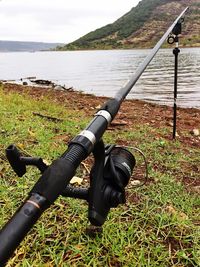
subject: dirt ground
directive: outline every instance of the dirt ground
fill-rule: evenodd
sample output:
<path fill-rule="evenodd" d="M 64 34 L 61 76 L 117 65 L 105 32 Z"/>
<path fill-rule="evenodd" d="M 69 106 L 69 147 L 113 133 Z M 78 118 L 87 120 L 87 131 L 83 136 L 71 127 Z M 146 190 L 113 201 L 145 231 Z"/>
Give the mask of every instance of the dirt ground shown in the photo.
<path fill-rule="evenodd" d="M 115 126 L 115 128 L 122 126 L 127 128 L 131 128 L 135 125 L 143 124 L 152 126 L 156 128 L 173 127 L 173 112 L 172 107 L 158 105 L 136 100 L 125 100 L 122 105 L 116 117 L 113 121 L 111 125 Z M 37 87 L 25 86 L 14 84 L 4 84 L 4 91 L 9 92 L 27 93 L 33 97 L 33 98 L 40 99 L 47 96 L 54 102 L 61 103 L 65 106 L 77 110 L 81 110 L 92 116 L 101 106 L 106 100 L 106 97 L 97 97 L 93 95 L 81 93 L 81 92 L 70 90 L 69 91 L 65 90 L 63 91 L 45 87 Z M 200 136 L 194 136 L 192 131 L 196 129 L 200 130 L 200 110 L 192 108 L 177 108 L 177 126 L 178 140 L 192 146 L 200 147 Z M 172 138 L 172 136 L 166 136 L 166 138 Z M 180 134 L 183 132 L 187 134 Z"/>

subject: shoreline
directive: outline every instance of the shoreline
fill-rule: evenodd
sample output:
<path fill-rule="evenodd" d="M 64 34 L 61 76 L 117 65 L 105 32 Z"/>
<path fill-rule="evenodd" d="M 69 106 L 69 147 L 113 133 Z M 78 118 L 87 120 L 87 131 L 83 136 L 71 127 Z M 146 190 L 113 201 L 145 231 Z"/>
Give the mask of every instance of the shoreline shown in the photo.
<path fill-rule="evenodd" d="M 46 89 L 54 90 L 57 92 L 61 91 L 79 93 L 77 94 L 92 96 L 96 98 L 103 99 L 109 99 L 113 97 L 106 96 L 96 95 L 92 93 L 88 93 L 82 90 L 78 90 L 73 87 L 74 86 L 69 87 L 65 87 L 65 85 L 56 84 L 50 80 L 38 79 L 35 78 L 37 77 L 28 77 L 26 78 L 21 78 L 17 80 L 0 80 L 0 85 L 11 85 L 16 86 L 14 85 L 25 87 L 35 88 L 39 88 L 43 90 Z M 137 101 L 146 103 L 162 107 L 166 107 L 165 106 L 170 108 L 173 109 L 173 98 L 170 104 L 166 102 L 167 103 L 160 103 L 156 101 L 149 99 L 141 99 L 129 98 L 128 94 L 126 99 L 125 97 L 125 101 Z M 181 106 L 178 102 L 177 107 L 177 108 L 182 109 L 189 109 L 199 110 L 200 112 L 200 106 L 194 106 L 196 107 L 188 106 Z M 34 80 L 32 82 L 31 78 L 32 79 Z M 21 82 L 16 82 L 19 81 Z"/>
<path fill-rule="evenodd" d="M 26 84 L 24 85 L 20 83 L 17 83 L 16 80 L 0 80 L 0 85 L 1 85 L 6 89 L 11 90 L 9 91 L 25 92 L 25 91 L 29 92 L 30 89 L 34 91 L 34 90 L 39 91 L 43 94 L 42 92 L 46 90 L 49 94 L 52 90 L 52 92 L 57 92 L 58 96 L 62 95 L 66 93 L 67 96 L 70 92 L 70 94 L 74 94 L 78 96 L 82 96 L 94 98 L 101 100 L 105 100 L 113 97 L 95 95 L 95 94 L 85 92 L 81 90 L 77 90 L 73 87 L 71 87 L 67 88 L 58 84 L 54 84 L 53 82 L 46 80 L 41 80 L 44 81 L 52 83 L 50 85 L 34 84 Z M 150 100 L 138 99 L 133 99 L 127 98 L 123 101 L 128 102 L 140 102 L 144 104 L 148 104 L 152 106 L 157 106 L 161 108 L 166 108 L 173 109 L 173 105 L 161 104 L 155 102 Z M 193 110 L 199 112 L 200 112 L 200 107 L 188 107 L 178 106 L 177 104 L 177 109 L 182 110 Z M 22 77 L 20 80 L 23 81 Z M 33 94 L 34 96 L 34 92 L 30 93 Z"/>
<path fill-rule="evenodd" d="M 143 50 L 147 49 L 152 50 L 155 45 L 154 43 L 154 45 L 146 47 L 128 47 L 108 48 L 98 47 L 100 48 L 96 48 L 82 49 L 84 48 L 76 49 L 68 49 L 64 50 L 60 49 L 56 50 L 51 50 L 49 51 L 58 52 L 75 51 L 96 51 L 100 50 L 104 51 L 109 50 L 107 51 L 114 50 Z M 180 44 L 179 48 L 200 48 L 200 46 L 198 42 L 197 44 L 188 46 L 186 45 L 182 45 Z M 164 45 L 159 49 L 173 49 L 168 45 Z"/>
<path fill-rule="evenodd" d="M 18 93 L 22 94 L 27 95 L 35 99 L 40 99 L 47 98 L 55 103 L 60 104 L 64 107 L 79 111 L 80 110 L 84 112 L 89 116 L 93 116 L 96 112 L 107 99 L 110 99 L 107 97 L 101 97 L 73 90 L 58 90 L 46 87 L 38 86 L 29 86 L 7 83 L 2 84 L 2 90 L 7 93 Z M 154 127 L 159 128 L 163 127 L 172 128 L 173 124 L 173 108 L 168 106 L 151 103 L 144 101 L 138 100 L 134 100 L 126 99 L 122 104 L 118 113 L 114 120 L 122 121 L 126 121 L 126 127 L 130 129 L 136 125 L 150 125 Z M 183 108 L 177 107 L 177 132 L 181 139 L 185 140 L 189 137 L 185 135 L 185 132 L 190 137 L 194 137 L 191 132 L 195 129 L 198 129 L 200 132 L 200 109 L 192 108 Z M 200 136 L 196 136 L 196 142 L 197 146 L 200 146 Z M 190 140 L 188 138 L 187 142 Z"/>
<path fill-rule="evenodd" d="M 108 49 L 100 48 L 81 49 L 77 49 L 59 50 L 33 50 L 35 51 L 27 50 L 12 50 L 3 51 L 5 50 L 0 50 L 0 53 L 22 53 L 26 52 L 30 53 L 45 52 L 71 52 L 88 51 L 105 51 L 128 50 L 149 50 L 153 49 L 153 45 L 152 47 L 133 47 L 127 48 L 129 47 L 123 48 L 106 48 Z M 200 45 L 196 46 L 181 46 L 181 44 L 179 48 L 181 49 L 198 48 L 196 49 L 200 48 Z M 172 49 L 172 48 L 168 46 L 164 46 L 160 48 L 161 50 L 164 49 Z"/>

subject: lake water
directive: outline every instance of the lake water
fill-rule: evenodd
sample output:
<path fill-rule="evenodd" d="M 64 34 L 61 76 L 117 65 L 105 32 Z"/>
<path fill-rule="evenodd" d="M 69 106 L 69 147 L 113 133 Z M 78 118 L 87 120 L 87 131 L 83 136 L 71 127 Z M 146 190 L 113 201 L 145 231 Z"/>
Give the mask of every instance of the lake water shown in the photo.
<path fill-rule="evenodd" d="M 124 50 L 92 51 L 78 51 L 56 52 L 37 52 L 31 53 L 27 52 L 5 53 L 0 53 L 0 80 L 16 80 L 30 76 L 34 76 L 40 79 L 44 79 L 53 81 L 58 84 L 70 87 L 100 96 L 107 96 L 112 97 L 124 85 L 151 50 L 145 49 L 143 50 Z M 174 57 L 171 49 L 161 49 L 132 89 L 127 98 L 141 99 L 162 104 L 172 105 L 173 101 L 174 63 Z M 184 107 L 195 107 L 200 108 L 200 48 L 182 48 L 179 57 L 178 90 L 178 105 Z"/>

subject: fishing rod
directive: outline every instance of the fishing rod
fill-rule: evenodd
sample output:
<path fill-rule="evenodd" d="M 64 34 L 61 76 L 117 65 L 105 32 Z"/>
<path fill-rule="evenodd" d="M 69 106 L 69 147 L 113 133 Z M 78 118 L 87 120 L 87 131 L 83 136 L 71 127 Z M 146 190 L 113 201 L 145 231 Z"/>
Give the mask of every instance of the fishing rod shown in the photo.
<path fill-rule="evenodd" d="M 125 148 L 114 145 L 105 145 L 102 139 L 104 133 L 111 122 L 115 117 L 123 101 L 163 43 L 176 24 L 186 12 L 188 8 L 183 11 L 169 28 L 144 61 L 138 68 L 127 84 L 119 90 L 115 97 L 108 100 L 99 110 L 86 128 L 70 141 L 67 149 L 62 156 L 52 162 L 50 166 L 46 165 L 41 158 L 23 157 L 14 145 L 10 145 L 6 150 L 7 157 L 11 166 L 18 176 L 23 176 L 26 172 L 26 165 L 32 165 L 36 167 L 40 170 L 42 175 L 33 187 L 25 201 L 3 228 L 0 233 L 0 266 L 4 266 L 29 231 L 37 221 L 45 210 L 49 208 L 60 195 L 68 197 L 72 197 L 86 200 L 88 203 L 88 218 L 91 223 L 96 226 L 102 226 L 106 219 L 110 209 L 126 202 L 125 195 L 125 189 L 131 176 L 134 167 L 136 163 L 135 158 L 131 152 Z M 89 189 L 80 189 L 69 186 L 69 183 L 82 161 L 92 153 L 94 157 L 94 164 L 90 173 L 90 185 Z"/>

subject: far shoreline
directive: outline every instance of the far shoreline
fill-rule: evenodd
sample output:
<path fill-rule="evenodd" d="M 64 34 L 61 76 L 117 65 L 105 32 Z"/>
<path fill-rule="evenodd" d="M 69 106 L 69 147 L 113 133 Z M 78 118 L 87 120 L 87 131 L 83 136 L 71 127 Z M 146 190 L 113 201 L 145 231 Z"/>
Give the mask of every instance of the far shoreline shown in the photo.
<path fill-rule="evenodd" d="M 22 53 L 26 52 L 30 53 L 45 52 L 71 52 L 88 51 L 109 51 L 126 50 L 150 50 L 154 48 L 152 47 L 129 47 L 131 48 L 125 47 L 127 48 L 98 48 L 80 49 L 71 49 L 65 50 L 59 49 L 41 50 L 15 50 L 17 51 L 12 50 L 8 50 L 4 51 L 5 50 L 0 50 L 0 53 Z M 200 48 L 200 45 L 196 46 L 181 46 L 180 44 L 179 48 L 181 49 L 198 48 L 196 49 Z M 172 46 L 173 47 L 165 46 L 164 46 L 159 49 L 172 49 L 172 51 L 174 47 Z"/>

